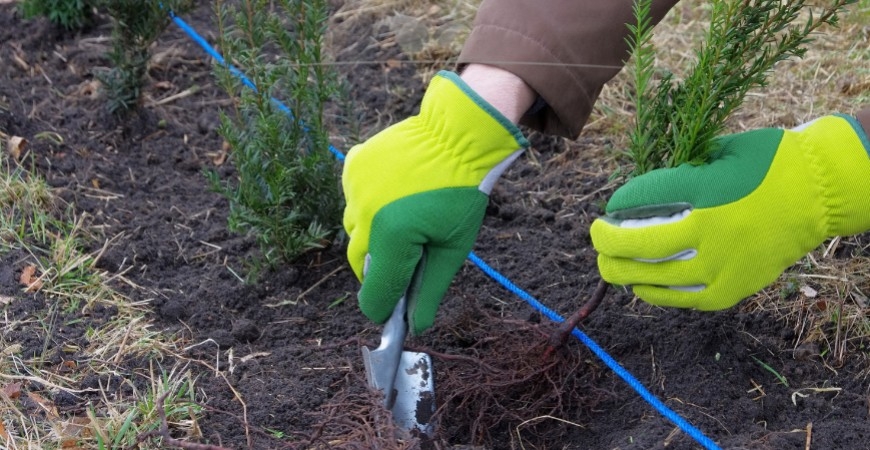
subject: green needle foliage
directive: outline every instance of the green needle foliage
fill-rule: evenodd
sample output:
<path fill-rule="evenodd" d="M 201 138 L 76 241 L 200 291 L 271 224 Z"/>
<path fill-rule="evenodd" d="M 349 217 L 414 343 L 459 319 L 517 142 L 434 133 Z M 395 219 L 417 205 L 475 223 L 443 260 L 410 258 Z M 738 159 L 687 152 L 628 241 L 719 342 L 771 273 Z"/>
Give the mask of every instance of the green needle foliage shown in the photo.
<path fill-rule="evenodd" d="M 837 25 L 839 12 L 858 0 L 834 0 L 821 7 L 815 7 L 802 0 L 712 0 L 711 24 L 705 39 L 705 45 L 696 52 L 697 61 L 686 78 L 678 82 L 671 73 L 666 74 L 653 86 L 655 51 L 651 43 L 650 0 L 636 0 L 634 7 L 636 23 L 629 25 L 629 44 L 634 53 L 635 63 L 633 68 L 635 88 L 632 99 L 637 109 L 634 129 L 631 133 L 629 155 L 635 165 L 634 174 L 638 175 L 660 167 L 673 167 L 684 163 L 699 164 L 706 162 L 715 149 L 714 138 L 723 132 L 726 119 L 741 106 L 746 95 L 752 89 L 764 86 L 774 64 L 790 58 L 803 56 L 813 32 L 823 25 Z M 811 8 L 821 8 L 814 15 Z"/>
<path fill-rule="evenodd" d="M 217 2 L 220 47 L 225 57 L 245 73 L 251 84 L 246 86 L 226 67 L 217 64 L 215 71 L 222 87 L 235 100 L 232 114 L 222 112 L 219 132 L 231 146 L 231 159 L 237 170 L 236 179 L 221 181 L 214 171 L 207 173 L 214 189 L 229 199 L 229 227 L 231 231 L 249 233 L 257 239 L 267 264 L 293 260 L 305 252 L 328 246 L 339 228 L 343 206 L 339 183 L 340 164 L 329 150 L 329 135 L 324 122 L 324 108 L 327 102 L 338 93 L 338 78 L 329 65 L 324 64 L 323 41 L 328 15 L 327 0 L 245 0 L 231 5 Z M 280 99 L 292 112 L 284 110 L 272 99 Z"/>
<path fill-rule="evenodd" d="M 192 8 L 193 0 L 149 0 L 141 1 L 119 0 L 99 0 L 113 19 L 112 50 L 107 54 L 114 67 L 107 72 L 98 75 L 107 95 L 109 110 L 114 113 L 122 113 L 133 109 L 138 106 L 150 56 L 149 48 L 171 22 L 170 11 L 180 14 Z"/>
<path fill-rule="evenodd" d="M 49 19 L 49 21 L 68 30 L 75 30 L 80 29 L 92 23 L 95 0 L 24 0 L 20 5 L 22 13 L 25 18 L 32 18 L 38 16 L 43 16 Z"/>

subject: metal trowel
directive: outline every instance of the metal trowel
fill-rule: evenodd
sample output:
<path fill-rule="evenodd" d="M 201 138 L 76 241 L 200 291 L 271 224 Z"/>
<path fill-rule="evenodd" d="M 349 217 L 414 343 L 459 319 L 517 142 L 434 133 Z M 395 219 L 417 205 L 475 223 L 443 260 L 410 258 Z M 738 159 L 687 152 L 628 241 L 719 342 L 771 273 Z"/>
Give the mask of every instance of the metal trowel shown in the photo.
<path fill-rule="evenodd" d="M 362 352 L 368 384 L 372 387 L 384 392 L 384 405 L 392 412 L 393 420 L 399 427 L 412 433 L 417 432 L 431 438 L 434 434 L 434 425 L 432 421 L 435 410 L 434 379 L 431 358 L 427 353 L 404 351 L 403 348 L 408 329 L 407 314 L 407 301 L 404 295 L 399 301 L 384 326 L 379 346 L 373 350 L 363 346 Z"/>

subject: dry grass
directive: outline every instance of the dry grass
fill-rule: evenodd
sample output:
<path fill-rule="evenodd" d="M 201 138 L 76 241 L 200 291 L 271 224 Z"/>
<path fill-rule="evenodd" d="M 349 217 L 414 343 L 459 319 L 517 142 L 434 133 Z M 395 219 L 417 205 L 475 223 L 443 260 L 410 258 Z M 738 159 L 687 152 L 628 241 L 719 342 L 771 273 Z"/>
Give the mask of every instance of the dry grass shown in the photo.
<path fill-rule="evenodd" d="M 334 19 L 339 19 L 340 25 L 333 27 L 333 33 L 351 29 L 355 26 L 374 26 L 376 30 L 384 28 L 385 32 L 376 36 L 376 44 L 385 47 L 398 45 L 408 57 L 408 61 L 393 61 L 393 63 L 412 64 L 416 67 L 416 74 L 425 84 L 439 70 L 453 68 L 466 36 L 470 30 L 476 9 L 481 0 L 437 0 L 433 1 L 413 0 L 350 0 L 335 14 Z M 363 64 L 380 64 L 384 61 L 356 61 Z"/>
<path fill-rule="evenodd" d="M 743 107 L 730 118 L 728 132 L 736 132 L 762 127 L 792 127 L 822 115 L 834 112 L 853 113 L 870 102 L 870 28 L 866 25 L 870 14 L 870 2 L 864 0 L 849 8 L 848 13 L 843 15 L 841 25 L 836 28 L 824 27 L 817 35 L 804 58 L 779 63 L 769 78 L 769 86 L 750 93 Z M 709 24 L 709 3 L 701 0 L 682 0 L 655 29 L 653 41 L 657 52 L 657 67 L 674 72 L 678 76 L 686 71 L 694 61 L 694 51 L 700 44 Z M 627 145 L 627 127 L 633 115 L 633 108 L 626 94 L 632 83 L 626 71 L 622 71 L 605 87 L 585 133 L 605 133 L 614 135 L 616 147 L 623 148 Z"/>
<path fill-rule="evenodd" d="M 793 328 L 795 336 L 793 346 L 796 358 L 818 356 L 832 369 L 839 369 L 852 357 L 866 356 L 870 343 L 870 234 L 845 238 L 835 238 L 829 241 L 797 263 L 774 284 L 743 304 L 742 308 L 748 311 L 769 311 L 780 317 Z M 870 375 L 870 365 L 866 365 L 861 375 Z"/>
<path fill-rule="evenodd" d="M 112 289 L 120 283 L 129 283 L 121 273 L 110 276 L 95 267 L 100 253 L 88 254 L 81 251 L 81 243 L 100 238 L 86 233 L 88 220 L 70 216 L 68 207 L 55 198 L 42 180 L 29 174 L 13 163 L 3 161 L 4 170 L 0 178 L 0 250 L 17 273 L 23 273 L 21 294 L 13 297 L 0 297 L 4 313 L 0 322 L 0 448 L 13 450 L 66 448 L 77 449 L 124 448 L 135 442 L 138 435 L 159 426 L 155 412 L 155 399 L 168 392 L 166 410 L 184 408 L 174 425 L 196 422 L 192 406 L 193 379 L 173 368 L 132 376 L 119 376 L 130 371 L 125 367 L 130 361 L 163 360 L 180 345 L 177 338 L 161 334 L 151 329 L 146 318 L 147 304 L 134 302 Z M 36 334 L 43 342 L 41 350 L 19 339 Z M 160 448 L 159 443 L 144 442 L 139 448 Z M 70 330 L 82 330 L 80 337 L 68 337 Z M 152 388 L 143 391 L 135 386 L 144 384 Z M 8 255 L 21 255 L 12 262 Z M 85 380 L 99 380 L 96 384 Z"/>

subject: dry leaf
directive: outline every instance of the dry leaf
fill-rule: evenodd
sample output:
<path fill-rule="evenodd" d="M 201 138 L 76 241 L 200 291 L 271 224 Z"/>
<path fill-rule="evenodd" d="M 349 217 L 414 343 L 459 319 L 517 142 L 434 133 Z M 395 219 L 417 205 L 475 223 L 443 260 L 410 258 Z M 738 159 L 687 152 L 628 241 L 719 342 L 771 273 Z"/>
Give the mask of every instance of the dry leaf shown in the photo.
<path fill-rule="evenodd" d="M 82 439 L 87 439 L 93 437 L 93 433 L 91 420 L 87 417 L 81 416 L 74 416 L 67 420 L 61 422 L 61 426 L 60 433 L 63 438 L 61 448 L 70 450 L 83 448 L 80 445 Z"/>
<path fill-rule="evenodd" d="M 53 418 L 57 418 L 59 417 L 57 409 L 54 403 L 38 394 L 34 392 L 27 393 L 28 397 L 36 403 L 45 411 L 47 415 Z"/>
<path fill-rule="evenodd" d="M 13 344 L 3 348 L 0 352 L 0 356 L 9 356 L 17 354 L 21 352 L 23 348 L 20 344 Z"/>
<path fill-rule="evenodd" d="M 37 268 L 33 265 L 28 265 L 23 269 L 19 280 L 21 284 L 28 285 L 32 282 Z"/>
<path fill-rule="evenodd" d="M 11 136 L 7 143 L 7 150 L 10 156 L 12 156 L 15 160 L 19 159 L 27 144 L 27 140 L 19 136 Z"/>
<path fill-rule="evenodd" d="M 805 285 L 800 288 L 800 292 L 804 294 L 807 298 L 815 298 L 818 294 L 818 292 L 814 289 L 808 286 Z"/>
<path fill-rule="evenodd" d="M 231 149 L 230 145 L 227 141 L 223 141 L 220 152 L 212 158 L 212 162 L 217 166 L 221 166 L 226 160 L 228 154 Z"/>
<path fill-rule="evenodd" d="M 3 391 L 4 395 L 10 399 L 16 399 L 20 397 L 22 384 L 21 382 L 15 382 L 3 387 Z"/>
<path fill-rule="evenodd" d="M 387 67 L 390 68 L 397 68 L 401 66 L 402 65 L 401 61 L 400 61 L 396 59 L 388 59 L 386 62 Z"/>
<path fill-rule="evenodd" d="M 63 373 L 72 371 L 76 369 L 77 365 L 76 361 L 72 360 L 64 360 L 60 365 L 60 372 Z"/>
<path fill-rule="evenodd" d="M 5 429 L 5 428 L 2 421 L 0 421 L 0 437 L 3 441 L 7 441 L 9 440 L 9 436 Z"/>
<path fill-rule="evenodd" d="M 15 300 L 13 297 L 2 295 L 0 295 L 0 306 L 4 306 L 10 304 Z"/>
<path fill-rule="evenodd" d="M 96 98 L 99 94 L 101 84 L 98 80 L 94 79 L 95 80 L 86 81 L 79 85 L 79 86 L 75 92 L 78 95 L 82 97 L 92 98 Z"/>
<path fill-rule="evenodd" d="M 154 83 L 154 87 L 158 89 L 165 90 L 175 89 L 173 88 L 177 87 L 172 83 L 168 81 L 161 81 Z"/>
<path fill-rule="evenodd" d="M 36 267 L 33 265 L 29 265 L 23 269 L 19 280 L 21 284 L 27 286 L 26 293 L 35 292 L 42 288 L 43 283 L 36 275 Z"/>

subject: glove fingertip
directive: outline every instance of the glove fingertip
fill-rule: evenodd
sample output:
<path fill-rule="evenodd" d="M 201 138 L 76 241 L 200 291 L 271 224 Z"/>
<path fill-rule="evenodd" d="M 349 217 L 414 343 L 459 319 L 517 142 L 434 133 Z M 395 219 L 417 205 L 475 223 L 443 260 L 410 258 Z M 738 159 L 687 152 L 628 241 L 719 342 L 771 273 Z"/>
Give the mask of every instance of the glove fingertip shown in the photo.
<path fill-rule="evenodd" d="M 427 310 L 425 313 L 420 313 L 418 309 L 413 315 L 412 319 L 410 326 L 411 332 L 414 336 L 418 336 L 422 334 L 434 325 L 435 315 L 434 311 L 430 314 Z"/>
<path fill-rule="evenodd" d="M 358 294 L 358 302 L 361 312 L 372 321 L 378 324 L 384 323 L 390 316 L 399 298 L 388 297 L 380 295 L 374 296 L 366 294 L 364 287 Z"/>
<path fill-rule="evenodd" d="M 409 307 L 410 327 L 414 335 L 419 335 L 433 326 L 438 309 L 449 285 L 444 285 L 434 282 L 430 282 L 420 287 L 420 290 L 414 293 L 414 297 L 409 298 Z"/>

